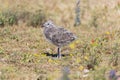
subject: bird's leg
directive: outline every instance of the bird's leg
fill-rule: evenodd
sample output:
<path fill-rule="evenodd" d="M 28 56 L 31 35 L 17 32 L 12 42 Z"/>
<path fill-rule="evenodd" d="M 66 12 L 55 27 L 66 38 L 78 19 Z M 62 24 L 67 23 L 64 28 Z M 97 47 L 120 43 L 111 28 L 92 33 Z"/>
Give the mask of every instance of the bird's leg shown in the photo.
<path fill-rule="evenodd" d="M 60 47 L 58 47 L 58 53 L 57 57 L 60 58 L 61 58 Z"/>

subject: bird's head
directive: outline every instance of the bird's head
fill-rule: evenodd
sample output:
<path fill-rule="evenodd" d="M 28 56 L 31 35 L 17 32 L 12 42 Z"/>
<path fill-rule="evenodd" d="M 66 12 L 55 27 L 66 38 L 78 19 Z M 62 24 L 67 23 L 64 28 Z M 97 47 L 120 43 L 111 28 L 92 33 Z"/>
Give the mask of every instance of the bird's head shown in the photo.
<path fill-rule="evenodd" d="M 53 27 L 54 25 L 53 21 L 49 20 L 45 22 L 42 24 L 42 27 Z"/>

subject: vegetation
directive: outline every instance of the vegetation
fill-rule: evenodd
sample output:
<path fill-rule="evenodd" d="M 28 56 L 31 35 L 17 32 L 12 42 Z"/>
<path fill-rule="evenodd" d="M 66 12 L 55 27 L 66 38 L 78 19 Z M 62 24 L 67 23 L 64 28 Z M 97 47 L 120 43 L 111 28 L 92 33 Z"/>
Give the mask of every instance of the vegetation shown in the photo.
<path fill-rule="evenodd" d="M 26 0 L 22 0 L 18 2 L 15 0 L 0 0 L 0 80 L 57 80 L 66 78 L 72 80 L 108 80 L 108 72 L 112 69 L 119 71 L 116 73 L 120 74 L 120 39 L 120 0 L 98 0 L 100 1 L 92 0 L 81 0 L 80 5 L 81 12 L 80 13 L 80 24 L 78 27 L 74 27 L 75 14 L 75 10 L 76 4 L 75 0 L 32 0 L 30 1 Z M 62 54 L 63 54 L 61 59 L 57 59 L 53 56 L 56 54 L 55 46 L 47 42 L 44 37 L 42 30 L 41 25 L 46 19 L 52 19 L 56 24 L 64 27 L 75 33 L 78 37 L 77 40 L 62 49 Z"/>

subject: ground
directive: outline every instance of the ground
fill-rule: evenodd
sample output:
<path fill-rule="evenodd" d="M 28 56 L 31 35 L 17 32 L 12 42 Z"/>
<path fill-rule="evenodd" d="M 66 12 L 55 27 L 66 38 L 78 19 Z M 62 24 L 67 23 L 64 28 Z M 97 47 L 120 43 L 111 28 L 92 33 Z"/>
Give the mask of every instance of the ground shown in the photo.
<path fill-rule="evenodd" d="M 74 27 L 75 15 L 75 4 L 76 2 L 72 0 L 47 0 L 49 1 L 41 0 L 37 0 L 29 1 L 21 0 L 20 2 L 14 3 L 17 1 L 12 2 L 7 0 L 0 0 L 0 4 L 2 5 L 2 9 L 1 7 L 0 10 L 8 8 L 8 7 L 12 9 L 13 7 L 16 11 L 18 5 L 23 5 L 19 7 L 18 6 L 19 9 L 23 9 L 28 11 L 33 12 L 36 10 L 40 9 L 44 11 L 47 17 L 47 19 L 52 19 L 55 23 L 55 24 L 59 26 L 63 26 L 64 28 L 69 30 L 74 33 L 77 37 L 77 40 L 72 43 L 69 45 L 62 48 L 62 53 L 63 55 L 61 59 L 57 59 L 54 55 L 56 55 L 57 49 L 57 47 L 50 43 L 46 40 L 43 34 L 43 28 L 41 28 L 41 26 L 36 27 L 28 26 L 24 23 L 20 23 L 17 25 L 9 26 L 11 25 L 4 25 L 6 26 L 0 28 L 0 80 L 63 80 L 65 74 L 71 79 L 69 80 L 108 80 L 108 74 L 111 69 L 113 69 L 117 70 L 117 74 L 119 74 L 120 72 L 120 37 L 120 1 L 118 0 L 103 0 L 97 1 L 93 0 L 89 0 L 89 2 L 85 0 L 81 0 L 81 24 L 82 25 Z M 64 68 L 67 67 L 69 73 L 64 73 Z M 86 70 L 90 71 L 87 73 L 84 71 Z M 10 5 L 11 3 L 15 5 Z"/>

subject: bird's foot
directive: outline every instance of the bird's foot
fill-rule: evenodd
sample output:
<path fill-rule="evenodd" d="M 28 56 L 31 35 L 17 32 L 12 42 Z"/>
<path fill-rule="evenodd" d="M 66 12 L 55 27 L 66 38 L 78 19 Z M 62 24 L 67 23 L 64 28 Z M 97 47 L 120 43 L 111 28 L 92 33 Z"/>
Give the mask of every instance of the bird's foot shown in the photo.
<path fill-rule="evenodd" d="M 59 59 L 61 59 L 61 54 L 58 54 L 57 57 Z"/>

